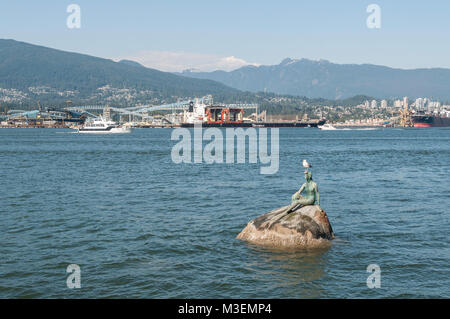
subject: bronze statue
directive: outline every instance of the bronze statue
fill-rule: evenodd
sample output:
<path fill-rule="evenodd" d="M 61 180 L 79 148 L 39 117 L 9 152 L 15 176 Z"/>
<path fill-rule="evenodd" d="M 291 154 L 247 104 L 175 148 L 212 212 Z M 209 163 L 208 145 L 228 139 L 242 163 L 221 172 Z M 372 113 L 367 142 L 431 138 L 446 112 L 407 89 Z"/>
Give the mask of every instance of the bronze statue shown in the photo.
<path fill-rule="evenodd" d="M 305 174 L 306 183 L 302 185 L 298 192 L 295 193 L 292 197 L 291 203 L 284 212 L 281 213 L 280 216 L 275 219 L 271 223 L 272 225 L 276 222 L 280 220 L 287 215 L 300 208 L 304 206 L 314 205 L 316 201 L 320 208 L 320 197 L 317 184 L 312 180 L 312 173 L 307 170 L 310 166 L 309 162 L 307 167 L 303 164 L 306 169 L 304 174 Z M 300 195 L 304 190 L 305 196 Z"/>
<path fill-rule="evenodd" d="M 306 170 L 305 175 L 306 182 L 301 187 L 298 192 L 295 193 L 292 197 L 291 205 L 288 207 L 287 213 L 292 212 L 297 206 L 304 207 L 302 206 L 314 205 L 316 201 L 320 207 L 320 197 L 317 184 L 312 180 L 312 173 Z M 305 190 L 305 196 L 300 195 Z"/>
<path fill-rule="evenodd" d="M 307 170 L 313 166 L 304 160 L 303 165 L 306 170 L 304 174 L 306 181 L 296 193 L 292 197 L 291 204 L 275 209 L 252 220 L 248 224 L 236 238 L 244 240 L 257 244 L 279 247 L 293 247 L 297 248 L 314 247 L 323 247 L 328 246 L 328 242 L 323 240 L 331 240 L 335 238 L 332 228 L 327 215 L 320 206 L 320 198 L 317 184 L 312 179 L 312 173 Z"/>

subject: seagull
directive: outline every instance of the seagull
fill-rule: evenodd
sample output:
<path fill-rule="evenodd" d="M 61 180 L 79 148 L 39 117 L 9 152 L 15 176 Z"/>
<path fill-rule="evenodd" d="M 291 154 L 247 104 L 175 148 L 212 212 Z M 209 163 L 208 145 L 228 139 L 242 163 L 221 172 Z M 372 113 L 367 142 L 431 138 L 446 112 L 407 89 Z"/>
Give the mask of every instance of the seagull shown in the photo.
<path fill-rule="evenodd" d="M 312 165 L 305 160 L 304 159 L 302 163 L 304 168 L 312 168 Z"/>
<path fill-rule="evenodd" d="M 306 171 L 309 169 L 307 168 L 312 168 L 312 165 L 305 160 L 303 160 L 302 165 L 303 163 L 303 167 L 307 170 L 304 171 Z"/>

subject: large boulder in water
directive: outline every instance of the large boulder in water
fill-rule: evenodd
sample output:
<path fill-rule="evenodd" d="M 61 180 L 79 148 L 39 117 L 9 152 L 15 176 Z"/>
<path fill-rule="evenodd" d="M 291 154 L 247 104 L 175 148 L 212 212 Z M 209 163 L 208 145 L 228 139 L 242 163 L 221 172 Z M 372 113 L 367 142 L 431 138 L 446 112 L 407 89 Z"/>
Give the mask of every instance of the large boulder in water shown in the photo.
<path fill-rule="evenodd" d="M 334 238 L 334 234 L 326 213 L 317 205 L 312 205 L 299 208 L 288 214 L 285 213 L 287 206 L 274 210 L 250 221 L 248 224 L 237 237 L 237 239 L 245 240 L 252 243 L 265 246 L 278 247 L 300 248 L 317 247 L 325 246 Z"/>

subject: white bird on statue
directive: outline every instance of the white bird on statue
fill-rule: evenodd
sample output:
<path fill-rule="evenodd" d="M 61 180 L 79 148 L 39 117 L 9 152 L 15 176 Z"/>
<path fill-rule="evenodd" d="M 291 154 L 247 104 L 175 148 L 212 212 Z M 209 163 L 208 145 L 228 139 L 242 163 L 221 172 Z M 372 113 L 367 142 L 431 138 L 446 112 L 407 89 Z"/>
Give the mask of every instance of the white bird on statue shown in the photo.
<path fill-rule="evenodd" d="M 308 168 L 312 168 L 312 165 L 305 160 L 303 160 L 302 165 L 303 163 L 303 167 L 307 170 L 304 171 L 307 172 L 308 170 Z"/>

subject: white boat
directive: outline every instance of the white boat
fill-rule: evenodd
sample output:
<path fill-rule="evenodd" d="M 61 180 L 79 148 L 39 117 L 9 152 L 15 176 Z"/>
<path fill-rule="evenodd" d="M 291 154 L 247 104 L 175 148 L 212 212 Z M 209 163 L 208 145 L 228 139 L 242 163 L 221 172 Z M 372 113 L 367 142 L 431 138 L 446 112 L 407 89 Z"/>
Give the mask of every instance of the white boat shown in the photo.
<path fill-rule="evenodd" d="M 106 120 L 101 116 L 97 118 L 88 119 L 83 126 L 78 128 L 76 132 L 80 133 L 101 134 L 105 134 L 130 133 L 132 129 L 130 127 L 120 126 L 115 122 L 110 120 Z"/>
<path fill-rule="evenodd" d="M 336 128 L 330 124 L 325 124 L 323 125 L 319 125 L 318 128 L 322 130 L 336 130 Z"/>

